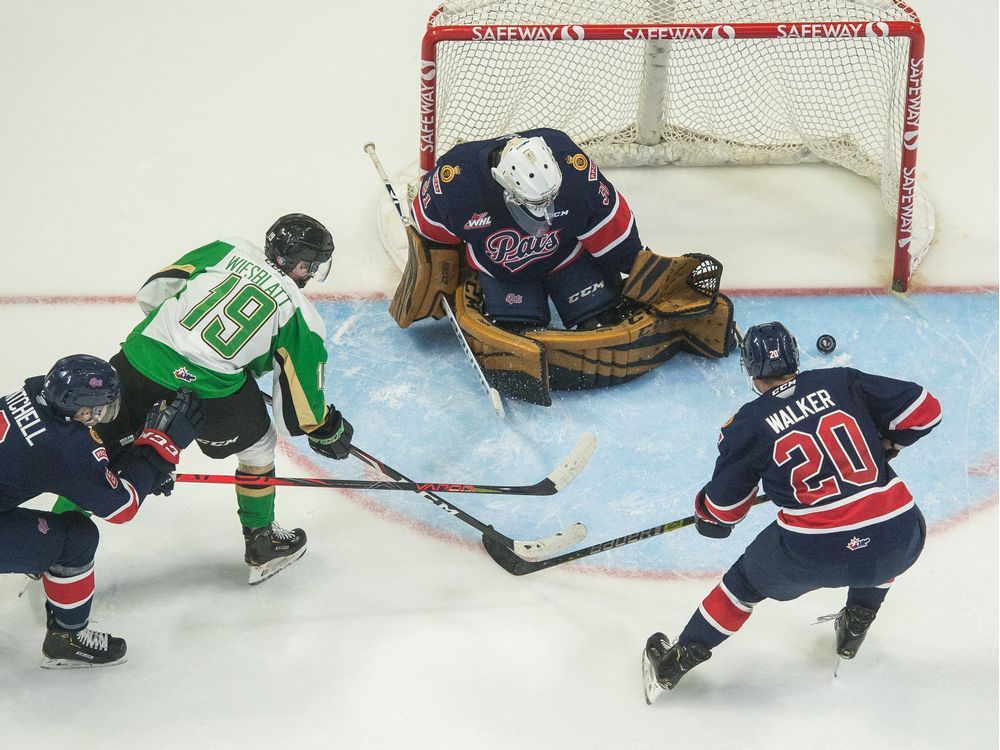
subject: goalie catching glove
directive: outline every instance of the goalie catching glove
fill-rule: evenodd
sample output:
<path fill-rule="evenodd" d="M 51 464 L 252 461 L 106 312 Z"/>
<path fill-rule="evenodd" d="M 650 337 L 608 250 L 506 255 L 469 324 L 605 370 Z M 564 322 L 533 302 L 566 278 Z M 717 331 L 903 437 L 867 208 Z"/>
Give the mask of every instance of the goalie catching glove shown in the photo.
<path fill-rule="evenodd" d="M 329 404 L 326 421 L 310 433 L 308 437 L 311 448 L 319 454 L 332 459 L 339 460 L 347 458 L 350 454 L 351 441 L 353 436 L 353 427 L 332 404 Z"/>

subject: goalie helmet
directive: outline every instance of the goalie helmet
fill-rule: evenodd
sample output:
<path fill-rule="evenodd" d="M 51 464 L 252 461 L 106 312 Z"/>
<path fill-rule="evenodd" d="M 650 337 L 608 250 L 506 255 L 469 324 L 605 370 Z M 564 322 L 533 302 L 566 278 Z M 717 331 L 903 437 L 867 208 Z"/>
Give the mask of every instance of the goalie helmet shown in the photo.
<path fill-rule="evenodd" d="M 529 234 L 538 235 L 550 225 L 554 214 L 553 203 L 560 190 L 562 179 L 561 170 L 551 150 L 542 137 L 536 136 L 531 138 L 515 137 L 510 139 L 503 149 L 497 165 L 491 169 L 492 176 L 504 189 L 504 199 L 515 221 Z"/>
<path fill-rule="evenodd" d="M 303 261 L 308 264 L 309 276 L 321 282 L 325 280 L 329 272 L 334 245 L 330 232 L 318 221 L 304 214 L 295 213 L 280 217 L 267 231 L 265 242 L 265 254 L 269 261 L 282 272 L 287 274 Z"/>
<path fill-rule="evenodd" d="M 121 385 L 117 371 L 107 362 L 91 355 L 77 354 L 58 359 L 43 380 L 42 395 L 45 402 L 55 415 L 67 420 L 74 419 L 82 408 L 90 410 L 80 421 L 89 426 L 99 423 L 110 423 L 117 414 L 120 404 Z"/>
<path fill-rule="evenodd" d="M 775 378 L 796 373 L 799 365 L 799 357 L 797 345 L 793 336 L 782 323 L 776 321 L 770 323 L 752 326 L 747 330 L 741 345 L 741 365 L 750 380 L 758 378 L 765 379 Z"/>

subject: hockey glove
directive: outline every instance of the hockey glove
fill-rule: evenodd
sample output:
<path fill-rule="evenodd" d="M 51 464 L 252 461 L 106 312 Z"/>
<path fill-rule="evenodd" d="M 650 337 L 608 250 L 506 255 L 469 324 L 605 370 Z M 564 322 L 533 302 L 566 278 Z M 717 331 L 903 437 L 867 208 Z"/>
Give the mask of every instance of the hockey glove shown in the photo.
<path fill-rule="evenodd" d="M 308 436 L 310 447 L 319 454 L 337 460 L 346 459 L 350 454 L 351 441 L 353 436 L 353 427 L 331 403 L 329 407 L 326 421 L 312 432 Z"/>
<path fill-rule="evenodd" d="M 703 489 L 696 494 L 695 502 L 696 528 L 699 534 L 708 538 L 721 539 L 726 538 L 731 534 L 732 526 L 722 523 L 712 515 L 706 506 L 705 499 L 705 493 Z"/>
<path fill-rule="evenodd" d="M 147 446 L 152 448 L 165 460 L 174 465 L 178 464 L 181 449 L 186 448 L 195 438 L 198 431 L 204 423 L 204 416 L 201 402 L 197 395 L 187 389 L 180 389 L 169 406 L 164 400 L 154 404 L 148 415 L 143 429 L 135 443 L 136 447 Z"/>
<path fill-rule="evenodd" d="M 887 438 L 881 438 L 881 444 L 885 453 L 886 459 L 887 462 L 891 461 L 898 456 L 901 450 L 904 446 L 895 443 L 891 440 Z"/>

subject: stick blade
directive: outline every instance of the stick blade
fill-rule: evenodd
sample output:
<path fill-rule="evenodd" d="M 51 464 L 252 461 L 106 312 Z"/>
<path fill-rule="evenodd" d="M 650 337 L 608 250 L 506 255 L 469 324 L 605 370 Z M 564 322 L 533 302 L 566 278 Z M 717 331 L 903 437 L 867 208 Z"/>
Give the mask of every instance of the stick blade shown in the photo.
<path fill-rule="evenodd" d="M 586 536 L 587 530 L 584 524 L 577 522 L 563 530 L 543 539 L 527 541 L 514 541 L 513 550 L 519 557 L 529 561 L 539 560 L 566 549 L 582 541 Z"/>
<path fill-rule="evenodd" d="M 571 452 L 562 463 L 548 477 L 557 492 L 563 488 L 572 481 L 587 464 L 596 451 L 597 439 L 593 433 L 584 432 Z"/>

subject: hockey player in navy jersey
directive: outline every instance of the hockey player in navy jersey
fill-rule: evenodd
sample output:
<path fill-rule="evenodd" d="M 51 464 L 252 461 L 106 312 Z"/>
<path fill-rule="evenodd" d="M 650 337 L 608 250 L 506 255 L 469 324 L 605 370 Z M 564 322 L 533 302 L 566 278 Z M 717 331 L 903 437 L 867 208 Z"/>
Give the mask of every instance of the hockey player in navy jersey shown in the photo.
<path fill-rule="evenodd" d="M 0 399 L 0 573 L 41 574 L 46 598 L 47 632 L 43 642 L 44 667 L 107 666 L 125 661 L 126 641 L 87 628 L 94 589 L 94 557 L 98 544 L 98 528 L 87 514 L 78 513 L 57 514 L 19 506 L 45 492 L 72 496 L 81 509 L 111 523 L 121 524 L 132 520 L 147 495 L 163 493 L 182 449 L 193 441 L 201 420 L 201 404 L 191 392 L 181 392 L 168 406 L 165 401 L 151 410 L 141 433 L 119 463 L 109 465 L 108 452 L 94 433 L 94 426 L 111 422 L 121 404 L 119 375 L 108 362 L 88 355 L 73 355 L 60 359 L 45 376 L 27 378 L 22 388 Z"/>
<path fill-rule="evenodd" d="M 625 200 L 598 168 L 565 133 L 551 129 L 533 129 L 495 139 L 458 144 L 439 158 L 435 169 L 424 177 L 412 204 L 411 215 L 419 233 L 433 242 L 449 245 L 464 243 L 467 263 L 479 273 L 485 316 L 502 327 L 516 331 L 547 326 L 550 318 L 548 300 L 550 296 L 566 329 L 589 330 L 622 320 L 622 274 L 628 274 L 642 245 L 631 210 Z"/>
<path fill-rule="evenodd" d="M 914 564 L 922 549 L 926 532 L 923 517 L 905 484 L 888 463 L 903 449 L 927 434 L 941 420 L 941 406 L 935 397 L 918 384 L 840 367 L 799 372 L 796 341 L 780 322 L 750 327 L 741 345 L 741 362 L 759 397 L 742 407 L 721 429 L 718 458 L 712 478 L 695 498 L 698 531 L 707 537 L 723 538 L 745 517 L 756 498 L 759 482 L 767 496 L 779 509 L 776 520 L 760 533 L 699 606 L 674 644 L 660 632 L 649 637 L 642 658 L 647 704 L 675 686 L 687 671 L 710 658 L 713 649 L 742 627 L 756 604 L 766 599 L 790 600 L 820 588 L 848 587 L 845 606 L 835 617 L 836 651 L 842 659 L 854 658 L 894 579 Z"/>

